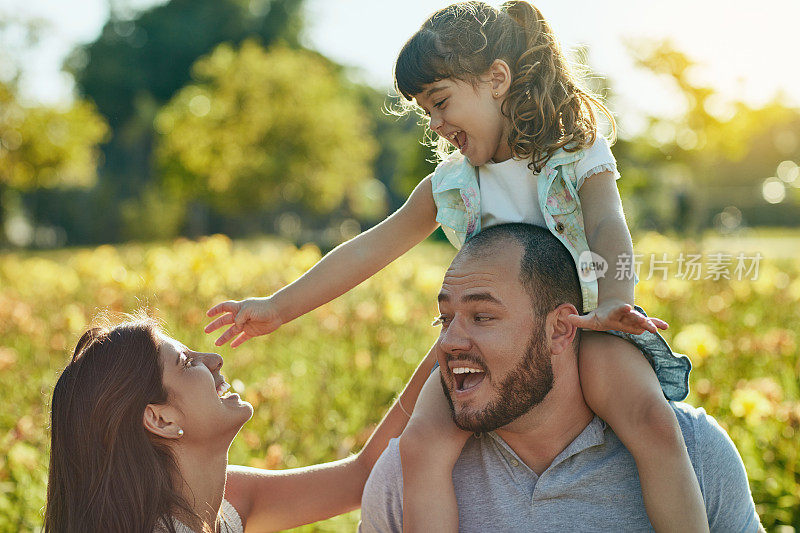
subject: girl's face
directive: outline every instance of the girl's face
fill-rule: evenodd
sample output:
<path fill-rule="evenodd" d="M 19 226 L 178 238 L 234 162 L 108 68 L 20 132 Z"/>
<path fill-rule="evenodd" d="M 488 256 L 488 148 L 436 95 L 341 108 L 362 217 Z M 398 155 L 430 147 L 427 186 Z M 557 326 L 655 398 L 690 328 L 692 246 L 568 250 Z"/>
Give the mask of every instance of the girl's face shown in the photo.
<path fill-rule="evenodd" d="M 180 441 L 188 443 L 195 442 L 203 444 L 217 442 L 227 447 L 241 427 L 253 415 L 253 408 L 249 403 L 242 401 L 238 394 L 230 394 L 225 392 L 228 386 L 220 372 L 223 362 L 219 354 L 194 352 L 177 340 L 161 335 L 160 355 L 163 368 L 163 383 L 168 392 L 168 402 L 176 424 L 185 431 Z"/>
<path fill-rule="evenodd" d="M 501 84 L 498 88 L 496 81 L 491 78 L 478 80 L 476 85 L 452 78 L 448 78 L 426 85 L 421 93 L 414 95 L 414 99 L 430 118 L 429 128 L 458 148 L 473 166 L 480 166 L 490 161 L 498 162 L 511 158 L 511 152 L 507 140 L 508 122 L 500 110 L 505 87 Z"/>

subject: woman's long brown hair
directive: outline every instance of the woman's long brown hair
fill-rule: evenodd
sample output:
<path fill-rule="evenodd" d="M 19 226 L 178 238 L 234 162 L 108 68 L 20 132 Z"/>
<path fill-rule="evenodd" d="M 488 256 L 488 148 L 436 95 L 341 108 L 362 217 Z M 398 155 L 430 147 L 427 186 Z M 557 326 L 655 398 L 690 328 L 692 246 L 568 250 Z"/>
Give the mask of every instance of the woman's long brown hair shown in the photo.
<path fill-rule="evenodd" d="M 44 531 L 48 533 L 72 533 L 111 532 L 151 533 L 158 524 L 171 533 L 175 533 L 171 517 L 177 512 L 194 516 L 191 508 L 174 489 L 179 474 L 174 457 L 166 441 L 146 431 L 143 425 L 143 415 L 147 405 L 167 402 L 167 392 L 162 381 L 162 367 L 159 356 L 158 326 L 153 320 L 141 317 L 112 328 L 92 328 L 80 338 L 71 360 L 57 381 L 53 394 L 51 414 L 51 449 Z"/>
<path fill-rule="evenodd" d="M 502 111 L 511 124 L 508 141 L 513 156 L 522 159 L 532 158 L 530 167 L 537 173 L 557 150 L 576 151 L 592 144 L 597 134 L 596 108 L 610 121 L 613 137 L 615 129 L 614 117 L 598 98 L 582 87 L 563 55 L 553 32 L 539 10 L 524 0 L 506 1 L 499 10 L 480 1 L 459 2 L 444 8 L 431 15 L 402 48 L 395 65 L 395 83 L 398 93 L 409 101 L 427 85 L 443 79 L 452 78 L 475 83 L 481 75 L 485 74 L 496 59 L 504 60 L 512 71 L 512 81 L 502 106 Z M 439 155 L 443 156 L 448 144 L 443 139 L 439 144 Z"/>

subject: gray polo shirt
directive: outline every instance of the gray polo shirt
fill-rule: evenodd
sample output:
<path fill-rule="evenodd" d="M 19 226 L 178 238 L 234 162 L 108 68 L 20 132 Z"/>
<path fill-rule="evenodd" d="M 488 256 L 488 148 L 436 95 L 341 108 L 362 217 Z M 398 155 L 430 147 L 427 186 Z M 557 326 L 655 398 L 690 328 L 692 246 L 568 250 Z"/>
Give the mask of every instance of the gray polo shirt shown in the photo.
<path fill-rule="evenodd" d="M 469 439 L 454 468 L 453 477 L 459 509 L 460 531 L 470 532 L 565 531 L 652 531 L 643 503 L 638 475 L 633 458 L 609 427 L 596 416 L 578 437 L 561 452 L 540 476 L 527 467 L 507 444 L 494 433 Z M 741 458 L 726 432 L 703 410 L 681 403 L 673 403 L 706 505 L 711 532 L 756 532 L 759 522 Z M 362 500 L 360 532 L 402 532 L 402 472 L 397 438 L 393 439 L 374 467 L 365 487 Z"/>

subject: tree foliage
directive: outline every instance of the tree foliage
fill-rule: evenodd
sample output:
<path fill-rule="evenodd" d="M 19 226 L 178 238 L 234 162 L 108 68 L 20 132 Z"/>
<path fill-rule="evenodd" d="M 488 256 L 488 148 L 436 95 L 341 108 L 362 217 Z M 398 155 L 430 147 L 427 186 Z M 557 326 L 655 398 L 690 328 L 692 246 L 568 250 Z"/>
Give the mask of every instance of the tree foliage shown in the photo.
<path fill-rule="evenodd" d="M 82 93 L 92 98 L 115 130 L 130 120 L 136 111 L 137 100 L 149 98 L 161 105 L 169 100 L 175 92 L 190 81 L 191 66 L 197 58 L 208 53 L 221 42 L 241 43 L 245 38 L 257 38 L 264 46 L 279 38 L 295 44 L 299 29 L 302 0 L 172 0 L 141 13 L 128 20 L 113 16 L 106 24 L 97 40 L 76 50 L 68 61 L 67 66 L 71 70 Z"/>
<path fill-rule="evenodd" d="M 64 110 L 42 106 L 25 106 L 20 103 L 12 87 L 0 82 L 0 184 L 19 190 L 27 190 L 60 186 L 89 186 L 95 181 L 99 152 L 98 145 L 107 137 L 108 127 L 91 103 L 79 101 Z"/>
<path fill-rule="evenodd" d="M 157 115 L 156 126 L 161 135 L 158 143 L 157 158 L 163 182 L 168 190 L 185 198 L 199 198 L 224 211 L 302 204 L 320 212 L 327 212 L 339 205 L 352 186 L 371 177 L 371 164 L 376 147 L 367 130 L 369 122 L 355 95 L 344 87 L 328 62 L 314 53 L 277 46 L 266 51 L 254 41 L 246 41 L 239 49 L 227 44 L 220 45 L 211 55 L 198 61 L 193 70 L 196 82 L 182 89 Z"/>
<path fill-rule="evenodd" d="M 650 116 L 646 130 L 614 148 L 627 182 L 632 176 L 637 185 L 631 196 L 636 211 L 643 215 L 638 220 L 643 226 L 662 230 L 704 228 L 719 220 L 719 215 L 725 211 L 733 213 L 739 221 L 724 230 L 734 229 L 740 225 L 795 225 L 800 223 L 797 206 L 800 202 L 799 180 L 794 186 L 787 182 L 786 200 L 775 206 L 762 198 L 762 186 L 765 179 L 776 174 L 776 169 L 781 162 L 800 160 L 800 112 L 776 96 L 773 101 L 759 108 L 754 108 L 742 102 L 726 100 L 720 93 L 696 80 L 696 71 L 702 67 L 668 41 L 638 41 L 629 43 L 629 49 L 639 66 L 668 81 L 684 99 L 684 112 L 670 117 Z"/>

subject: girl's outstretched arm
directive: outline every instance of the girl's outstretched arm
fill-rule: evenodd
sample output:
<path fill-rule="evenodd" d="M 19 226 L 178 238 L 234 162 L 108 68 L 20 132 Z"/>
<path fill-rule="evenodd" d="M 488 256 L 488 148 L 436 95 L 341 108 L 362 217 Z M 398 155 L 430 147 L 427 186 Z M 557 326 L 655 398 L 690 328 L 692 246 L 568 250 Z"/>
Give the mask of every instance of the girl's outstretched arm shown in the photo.
<path fill-rule="evenodd" d="M 245 523 L 245 532 L 278 531 L 329 518 L 359 508 L 364 486 L 373 466 L 391 438 L 399 436 L 409 420 L 405 412 L 413 410 L 421 388 L 430 374 L 436 359 L 432 348 L 415 371 L 408 384 L 377 427 L 361 451 L 357 454 L 342 460 L 303 468 L 273 471 L 241 466 L 228 466 L 225 496 L 235 507 Z"/>
<path fill-rule="evenodd" d="M 619 330 L 640 335 L 645 329 L 654 332 L 668 327 L 667 323 L 657 318 L 644 316 L 633 309 L 634 293 L 633 265 L 630 271 L 618 276 L 616 271 L 619 260 L 626 257 L 633 262 L 633 249 L 631 237 L 624 216 L 613 172 L 606 171 L 588 176 L 579 191 L 587 240 L 590 250 L 599 255 L 608 263 L 608 269 L 605 276 L 598 279 L 598 307 L 584 316 L 573 316 L 573 323 L 578 327 L 600 331 Z"/>
<path fill-rule="evenodd" d="M 438 226 L 429 175 L 417 186 L 403 206 L 379 224 L 335 248 L 297 280 L 267 298 L 252 298 L 240 301 L 228 301 L 216 305 L 207 312 L 208 316 L 222 315 L 206 326 L 205 332 L 209 333 L 223 326 L 231 326 L 215 341 L 218 347 L 233 339 L 231 346 L 235 347 L 253 337 L 270 333 L 282 325 L 336 298 L 370 277 L 430 235 Z"/>

